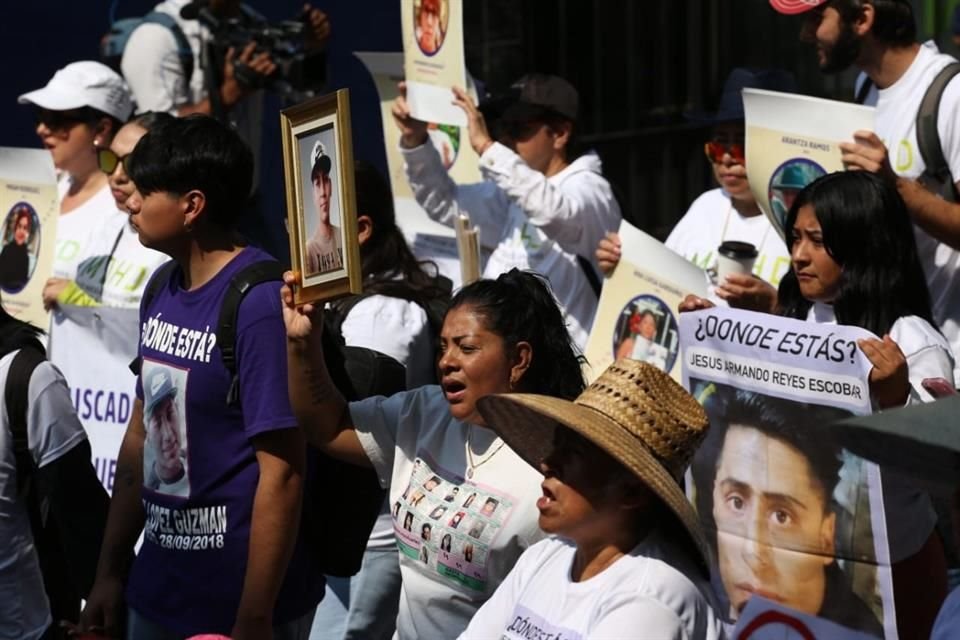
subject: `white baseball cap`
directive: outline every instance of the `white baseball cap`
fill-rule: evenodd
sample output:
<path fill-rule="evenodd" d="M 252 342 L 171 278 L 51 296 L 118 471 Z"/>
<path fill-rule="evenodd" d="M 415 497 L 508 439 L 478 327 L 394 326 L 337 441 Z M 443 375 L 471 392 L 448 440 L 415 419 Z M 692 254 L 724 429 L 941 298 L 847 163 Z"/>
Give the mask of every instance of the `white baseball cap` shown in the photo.
<path fill-rule="evenodd" d="M 24 94 L 18 97 L 18 104 L 33 104 L 39 107 L 53 111 L 63 111 L 85 107 L 91 107 L 125 122 L 133 112 L 133 105 L 129 89 L 121 76 L 104 64 L 94 61 L 83 61 L 72 63 L 57 71 L 45 87 Z"/>

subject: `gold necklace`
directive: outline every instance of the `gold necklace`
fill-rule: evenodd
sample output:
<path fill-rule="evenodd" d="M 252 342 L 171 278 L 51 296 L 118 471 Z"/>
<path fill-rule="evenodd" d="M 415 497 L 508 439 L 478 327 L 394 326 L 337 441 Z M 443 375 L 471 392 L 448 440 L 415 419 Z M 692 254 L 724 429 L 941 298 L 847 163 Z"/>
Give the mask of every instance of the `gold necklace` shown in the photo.
<path fill-rule="evenodd" d="M 477 462 L 474 462 L 471 443 L 472 425 L 468 426 L 468 432 L 466 440 L 466 449 L 468 461 L 468 467 L 466 471 L 466 475 L 468 479 L 472 479 L 474 475 L 474 470 L 487 462 L 494 457 L 505 444 L 505 442 L 498 437 L 500 443 L 493 452 Z"/>

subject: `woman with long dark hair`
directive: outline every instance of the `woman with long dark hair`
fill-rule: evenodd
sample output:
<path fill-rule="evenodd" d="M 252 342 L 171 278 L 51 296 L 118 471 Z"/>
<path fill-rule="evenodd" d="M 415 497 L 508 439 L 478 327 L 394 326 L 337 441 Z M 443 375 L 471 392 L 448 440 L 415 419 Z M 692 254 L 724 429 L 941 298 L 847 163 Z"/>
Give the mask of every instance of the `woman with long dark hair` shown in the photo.
<path fill-rule="evenodd" d="M 559 309 L 544 279 L 533 274 L 512 269 L 495 280 L 481 280 L 464 287 L 453 299 L 443 321 L 438 364 L 442 384 L 347 404 L 331 381 L 324 362 L 320 326 L 312 305 L 295 308 L 290 288 L 283 289 L 288 339 L 289 389 L 294 410 L 310 441 L 331 455 L 375 470 L 393 502 L 404 505 L 398 513 L 413 514 L 412 531 L 429 521 L 433 527 L 430 543 L 410 534 L 395 521 L 396 540 L 400 550 L 402 582 L 397 634 L 400 639 L 456 637 L 510 570 L 522 552 L 543 535 L 537 525 L 540 475 L 489 429 L 477 408 L 477 400 L 490 394 L 515 392 L 532 393 L 572 399 L 584 389 L 581 366 Z M 461 509 L 463 522 L 454 527 L 435 510 L 454 486 L 460 495 L 477 493 L 477 500 Z M 439 543 L 448 532 L 452 539 L 451 550 L 440 550 Z M 426 562 L 417 560 L 424 545 L 430 547 Z M 286 274 L 287 284 L 294 283 L 293 273 Z"/>
<path fill-rule="evenodd" d="M 944 385 L 952 389 L 953 358 L 947 341 L 934 326 L 930 305 L 930 297 L 917 252 L 913 230 L 904 202 L 893 185 L 878 176 L 864 172 L 845 172 L 826 175 L 802 189 L 788 212 L 786 223 L 791 251 L 791 268 L 780 283 L 777 314 L 823 324 L 842 324 L 865 328 L 881 338 L 861 340 L 858 345 L 874 366 L 870 374 L 871 396 L 879 410 L 934 400 L 930 390 Z M 946 589 L 945 570 L 942 543 L 934 531 L 936 516 L 928 496 L 891 476 L 884 478 L 884 499 L 899 629 L 930 629 Z M 710 302 L 688 295 L 680 310 L 691 310 L 711 306 Z"/>
<path fill-rule="evenodd" d="M 386 395 L 403 389 L 410 390 L 436 382 L 435 349 L 442 320 L 442 311 L 449 302 L 449 281 L 437 276 L 435 265 L 420 262 L 413 254 L 396 223 L 390 187 L 378 170 L 368 163 L 356 161 L 354 175 L 357 198 L 356 210 L 364 293 L 339 299 L 330 304 L 325 315 L 325 324 L 332 338 L 346 347 L 367 349 L 388 356 L 405 370 L 405 385 L 399 387 L 386 384 L 393 376 L 376 374 L 371 377 L 378 384 L 367 384 L 355 376 L 349 382 L 355 400 L 374 395 Z M 311 637 L 330 639 L 361 637 L 370 640 L 389 640 L 394 633 L 399 601 L 401 580 L 398 554 L 388 502 L 384 501 L 379 515 L 370 532 L 359 573 L 349 578 L 327 575 L 326 595 L 316 610 Z M 368 487 L 374 497 L 382 492 L 371 469 L 360 472 L 351 465 L 344 465 L 354 477 L 354 486 Z M 345 371 L 367 371 L 364 367 L 345 366 Z M 357 351 L 345 349 L 344 359 L 352 357 Z M 332 473 L 345 473 L 338 465 Z"/>

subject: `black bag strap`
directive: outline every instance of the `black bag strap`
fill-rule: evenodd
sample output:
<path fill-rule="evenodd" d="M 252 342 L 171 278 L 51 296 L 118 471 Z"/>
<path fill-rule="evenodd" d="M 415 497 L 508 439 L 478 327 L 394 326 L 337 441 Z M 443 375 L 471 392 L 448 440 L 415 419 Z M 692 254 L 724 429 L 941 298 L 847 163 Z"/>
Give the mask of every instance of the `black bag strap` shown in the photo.
<path fill-rule="evenodd" d="M 954 203 L 958 200 L 953 178 L 949 165 L 944 156 L 938 129 L 938 118 L 941 99 L 947 85 L 960 71 L 960 62 L 954 62 L 944 67 L 937 75 L 928 87 L 921 102 L 916 118 L 916 134 L 919 151 L 926 168 L 919 180 L 925 187 Z"/>
<path fill-rule="evenodd" d="M 856 94 L 855 101 L 858 104 L 864 104 L 871 90 L 874 86 L 873 81 L 868 76 L 864 75 L 864 80 Z"/>
<path fill-rule="evenodd" d="M 264 260 L 247 265 L 235 274 L 228 285 L 221 305 L 216 332 L 216 343 L 221 353 L 221 359 L 231 376 L 231 382 L 227 398 L 227 406 L 236 406 L 239 402 L 239 378 L 236 366 L 236 353 L 237 321 L 240 304 L 247 293 L 255 286 L 265 282 L 282 280 L 284 269 L 279 262 L 272 260 Z"/>
<path fill-rule="evenodd" d="M 176 268 L 177 264 L 174 260 L 170 260 L 162 265 L 156 270 L 145 288 L 141 298 L 141 310 L 147 311 L 150 305 L 159 293 L 162 288 L 168 283 L 173 272 Z M 139 376 L 141 371 L 142 361 L 139 355 L 130 362 L 129 368 L 135 376 Z"/>
<path fill-rule="evenodd" d="M 16 473 L 18 493 L 21 497 L 27 496 L 30 485 L 31 476 L 36 469 L 36 465 L 30 452 L 27 420 L 29 383 L 33 372 L 38 365 L 45 360 L 44 354 L 35 348 L 25 347 L 20 349 L 14 357 L 7 374 L 4 392 L 4 398 L 8 421 L 12 435 L 12 442 L 16 465 Z M 35 500 L 29 500 L 31 525 L 38 532 L 41 525 L 39 507 Z"/>

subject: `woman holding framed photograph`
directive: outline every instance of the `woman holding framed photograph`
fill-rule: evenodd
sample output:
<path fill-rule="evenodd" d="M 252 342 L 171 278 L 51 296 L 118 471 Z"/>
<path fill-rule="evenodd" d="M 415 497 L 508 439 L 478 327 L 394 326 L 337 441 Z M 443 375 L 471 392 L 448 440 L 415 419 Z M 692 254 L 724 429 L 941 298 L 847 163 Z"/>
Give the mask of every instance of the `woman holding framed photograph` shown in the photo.
<path fill-rule="evenodd" d="M 579 363 L 559 310 L 545 282 L 534 274 L 513 270 L 493 280 L 479 280 L 456 294 L 444 319 L 440 340 L 439 370 L 441 385 L 347 404 L 329 378 L 323 359 L 319 310 L 312 305 L 295 306 L 291 289 L 295 276 L 288 272 L 283 292 L 288 340 L 289 386 L 292 406 L 309 440 L 333 456 L 363 466 L 372 466 L 389 492 L 391 502 L 402 502 L 405 520 L 411 514 L 410 531 L 418 531 L 423 522 L 432 522 L 431 541 L 425 542 L 394 521 L 403 579 L 397 627 L 399 639 L 455 637 L 506 575 L 521 553 L 543 535 L 537 526 L 536 503 L 540 474 L 523 464 L 520 458 L 487 427 L 477 408 L 477 399 L 493 393 L 529 392 L 571 399 L 585 387 Z M 447 505 L 443 493 L 424 489 L 435 477 L 459 489 L 459 494 L 479 493 L 460 518 L 470 523 L 454 527 L 445 519 L 429 519 L 438 507 Z M 423 488 L 423 499 L 415 505 L 402 492 L 407 485 Z M 446 533 L 455 541 L 450 552 L 438 548 Z M 426 562 L 416 560 L 425 546 L 430 548 Z M 481 509 L 487 503 L 497 505 L 495 509 Z"/>

